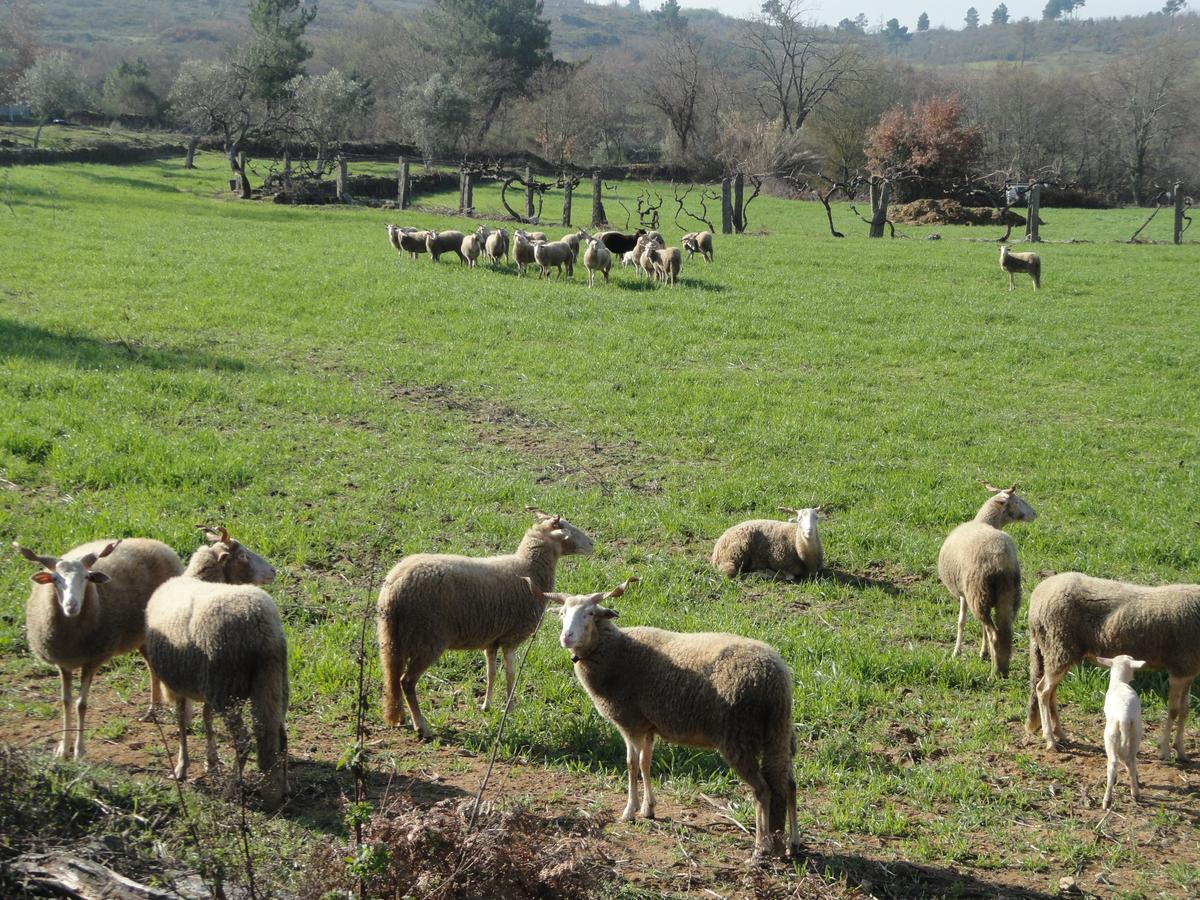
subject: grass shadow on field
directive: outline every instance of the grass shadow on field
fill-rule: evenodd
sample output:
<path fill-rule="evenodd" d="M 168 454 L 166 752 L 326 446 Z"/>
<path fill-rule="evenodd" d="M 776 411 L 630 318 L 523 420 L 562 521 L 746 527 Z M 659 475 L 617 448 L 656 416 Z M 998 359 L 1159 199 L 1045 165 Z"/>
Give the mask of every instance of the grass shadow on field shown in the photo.
<path fill-rule="evenodd" d="M 151 179 L 119 175 L 101 174 L 81 168 L 72 173 L 77 177 L 108 187 L 126 187 L 136 191 L 147 190 L 161 193 L 176 194 L 181 191 L 178 187 Z"/>
<path fill-rule="evenodd" d="M 1026 888 L 1019 888 L 987 881 L 955 870 L 899 861 L 878 861 L 856 856 L 808 852 L 803 855 L 811 870 L 853 885 L 869 884 L 868 893 L 875 897 L 894 898 L 929 897 L 984 898 L 998 900 L 1051 900 L 1055 895 Z"/>
<path fill-rule="evenodd" d="M 154 369 L 209 369 L 219 371 L 243 371 L 249 367 L 240 359 L 191 350 L 144 346 L 139 342 L 122 340 L 106 341 L 91 336 L 54 331 L 0 317 L 0 359 L 7 357 L 23 357 L 89 369 L 115 369 L 136 365 Z"/>

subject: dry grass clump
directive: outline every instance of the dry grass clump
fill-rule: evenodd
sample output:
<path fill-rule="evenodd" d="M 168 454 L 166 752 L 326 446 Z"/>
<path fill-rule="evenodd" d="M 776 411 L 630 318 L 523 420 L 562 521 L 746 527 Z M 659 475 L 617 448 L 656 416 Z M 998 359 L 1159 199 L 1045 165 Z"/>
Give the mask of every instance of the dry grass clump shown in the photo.
<path fill-rule="evenodd" d="M 966 207 L 957 201 L 950 199 L 939 200 L 924 199 L 906 203 L 889 206 L 888 216 L 893 222 L 915 225 L 1006 225 L 1023 226 L 1026 222 L 1026 218 L 1011 210 L 1002 210 L 990 207 Z"/>

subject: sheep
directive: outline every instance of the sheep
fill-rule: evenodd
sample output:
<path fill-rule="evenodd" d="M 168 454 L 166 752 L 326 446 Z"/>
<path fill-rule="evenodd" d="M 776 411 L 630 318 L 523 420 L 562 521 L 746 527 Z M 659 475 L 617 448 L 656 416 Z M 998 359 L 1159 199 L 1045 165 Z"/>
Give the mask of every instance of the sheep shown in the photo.
<path fill-rule="evenodd" d="M 223 526 L 215 532 L 205 526 L 197 526 L 209 532 L 209 544 L 196 550 L 183 574 L 164 583 L 155 591 L 146 608 L 146 640 L 149 661 L 176 703 L 180 747 L 174 774 L 178 781 L 186 780 L 189 764 L 187 737 L 192 701 L 202 701 L 208 771 L 216 770 L 218 761 L 212 718 L 214 712 L 222 715 L 234 740 L 237 776 L 240 780 L 249 745 L 242 718 L 242 705 L 249 700 L 257 746 L 258 767 L 268 779 L 263 798 L 269 805 L 279 804 L 287 790 L 287 745 L 285 721 L 289 700 L 287 643 L 277 607 L 269 595 L 256 585 L 271 583 L 276 572 L 266 561 L 229 537 Z"/>
<path fill-rule="evenodd" d="M 542 277 L 549 278 L 550 267 L 557 268 L 558 278 L 562 277 L 564 265 L 568 277 L 573 276 L 574 258 L 570 245 L 560 241 L 554 242 L 535 242 L 533 246 L 535 260 L 540 267 Z"/>
<path fill-rule="evenodd" d="M 532 599 L 520 577 L 529 575 L 542 590 L 553 590 L 558 559 L 564 555 L 592 553 L 593 543 L 586 534 L 560 517 L 534 510 L 536 519 L 513 554 L 483 558 L 441 554 L 419 554 L 402 559 L 387 574 L 378 597 L 378 635 L 383 677 L 383 716 L 388 725 L 402 725 L 401 691 L 411 714 L 414 730 L 422 740 L 433 736 L 418 707 L 416 685 L 422 674 L 448 649 L 484 649 L 487 671 L 483 710 L 489 709 L 495 675 L 497 648 L 503 652 L 508 698 L 512 699 L 514 686 L 514 657 L 517 646 L 535 632 L 545 607 Z"/>
<path fill-rule="evenodd" d="M 753 864 L 779 848 L 786 816 L 789 832 L 789 850 L 798 855 L 800 845 L 796 821 L 796 785 L 791 765 L 796 749 L 792 715 L 793 682 L 789 669 L 777 651 L 759 641 L 724 633 L 679 633 L 650 627 L 618 628 L 613 621 L 618 612 L 600 605 L 602 601 L 620 597 L 636 577 L 607 592 L 579 595 L 545 593 L 529 580 L 530 591 L 536 599 L 558 605 L 563 622 L 559 643 L 570 652 L 576 676 L 600 713 L 617 727 L 627 745 L 628 797 L 621 819 L 632 820 L 638 811 L 645 818 L 655 817 L 655 801 L 650 775 L 655 736 L 686 745 L 716 749 L 753 791 L 756 803 L 756 827 Z M 645 792 L 639 810 L 637 781 L 639 767 Z"/>
<path fill-rule="evenodd" d="M 518 271 L 518 277 L 524 274 L 526 266 L 537 264 L 534 252 L 534 246 L 523 230 L 517 229 L 514 234 L 514 239 L 511 250 L 512 261 L 516 264 Z"/>
<path fill-rule="evenodd" d="M 688 252 L 689 262 L 698 251 L 706 262 L 710 264 L 713 260 L 713 235 L 711 231 L 704 231 L 685 234 L 680 242 Z"/>
<path fill-rule="evenodd" d="M 573 262 L 578 262 L 580 244 L 583 237 L 579 232 L 575 232 L 563 236 L 560 240 L 560 242 L 568 244 L 572 249 Z"/>
<path fill-rule="evenodd" d="M 1015 289 L 1015 274 L 1021 272 L 1027 272 L 1033 281 L 1035 290 L 1040 289 L 1040 258 L 1038 254 L 1031 252 L 1012 253 L 1006 245 L 1000 245 L 1000 268 L 1009 276 L 1010 292 Z"/>
<path fill-rule="evenodd" d="M 482 251 L 482 243 L 477 234 L 473 233 L 465 236 L 462 240 L 460 248 L 462 261 L 470 267 L 476 267 L 478 258 Z"/>
<path fill-rule="evenodd" d="M 624 267 L 637 267 L 637 249 L 620 254 L 621 265 Z"/>
<path fill-rule="evenodd" d="M 400 242 L 400 235 L 404 233 L 410 233 L 416 229 L 405 228 L 391 224 L 387 224 L 386 227 L 390 244 L 395 248 L 397 252 L 404 252 Z"/>
<path fill-rule="evenodd" d="M 1130 685 L 1134 671 L 1143 667 L 1146 661 L 1132 659 L 1129 655 L 1120 655 L 1114 658 L 1097 657 L 1096 662 L 1110 669 L 1110 682 L 1105 698 L 1104 710 L 1106 718 L 1104 737 L 1107 759 L 1107 783 L 1102 805 L 1105 810 L 1110 807 L 1119 762 L 1123 764 L 1130 776 L 1132 797 L 1136 803 L 1141 799 L 1137 773 L 1137 753 L 1144 735 L 1140 702 L 1137 694 Z"/>
<path fill-rule="evenodd" d="M 584 254 L 583 263 L 588 275 L 588 284 L 589 288 L 594 286 L 594 277 L 597 271 L 603 272 L 606 284 L 609 280 L 609 273 L 612 261 L 612 255 L 602 242 L 589 236 Z"/>
<path fill-rule="evenodd" d="M 1000 529 L 1012 521 L 1033 522 L 1037 514 L 1026 501 L 1016 494 L 1016 484 L 1004 490 L 985 483 L 985 488 L 995 493 L 981 507 L 972 521 L 961 524 L 951 531 L 940 549 L 938 560 L 939 578 L 953 596 L 960 601 L 956 641 L 952 656 L 959 656 L 962 650 L 966 615 L 968 607 L 984 629 L 979 656 L 984 659 L 991 658 L 994 673 L 1007 677 L 1012 652 L 1012 629 L 1020 604 L 1020 567 L 1014 540 Z"/>
<path fill-rule="evenodd" d="M 716 541 L 711 557 L 711 564 L 726 577 L 733 578 L 743 572 L 760 571 L 792 582 L 819 573 L 823 566 L 823 549 L 817 526 L 823 508 L 819 506 L 804 509 L 778 508 L 794 516 L 794 520 L 782 522 L 774 520 L 750 520 L 728 528 Z"/>
<path fill-rule="evenodd" d="M 1053 751 L 1066 739 L 1058 716 L 1056 688 L 1072 667 L 1082 659 L 1125 653 L 1145 661 L 1146 668 L 1165 671 L 1169 674 L 1168 708 L 1159 742 L 1159 757 L 1167 761 L 1172 729 L 1176 731 L 1175 750 L 1180 762 L 1187 759 L 1184 743 L 1184 725 L 1188 711 L 1191 682 L 1200 671 L 1200 584 L 1180 584 L 1148 587 L 1068 572 L 1051 576 L 1040 582 L 1031 594 L 1029 617 L 1030 639 L 1030 695 L 1026 730 L 1032 734 L 1042 731 L 1046 748 Z"/>
<path fill-rule="evenodd" d="M 387 228 L 390 243 L 399 252 L 407 252 L 410 258 L 415 260 L 418 254 L 426 252 L 426 242 L 427 232 L 408 227 L 401 227 L 388 223 Z"/>
<path fill-rule="evenodd" d="M 437 262 L 441 254 L 453 251 L 461 261 L 466 262 L 462 250 L 462 245 L 465 235 L 460 231 L 455 230 L 442 232 L 431 230 L 426 233 L 426 247 L 431 256 L 432 262 Z"/>
<path fill-rule="evenodd" d="M 598 233 L 596 236 L 613 254 L 618 255 L 634 250 L 637 245 L 639 237 L 647 233 L 644 229 L 639 228 L 632 236 L 626 235 L 618 231 L 611 230 Z"/>
<path fill-rule="evenodd" d="M 548 240 L 546 233 L 538 231 L 532 232 L 527 231 L 525 233 L 528 240 L 532 243 L 547 242 Z"/>
<path fill-rule="evenodd" d="M 682 255 L 680 249 L 673 247 L 666 247 L 652 251 L 651 260 L 654 267 L 656 278 L 673 286 L 677 283 L 682 261 Z"/>
<path fill-rule="evenodd" d="M 508 254 L 508 233 L 503 229 L 492 231 L 485 226 L 480 225 L 476 232 L 482 242 L 485 256 L 491 260 L 493 271 L 497 268 L 498 263 Z"/>
<path fill-rule="evenodd" d="M 27 559 L 44 567 L 30 578 L 35 583 L 26 605 L 26 628 L 30 648 L 39 659 L 60 669 L 63 734 L 54 754 L 59 757 L 82 759 L 86 756 L 85 723 L 90 686 L 100 666 L 113 657 L 136 649 L 146 658 L 144 610 L 151 595 L 160 584 L 184 570 L 179 556 L 169 546 L 151 539 L 134 538 L 116 541 L 98 540 L 71 549 L 64 557 L 42 556 L 14 542 L 16 550 Z M 152 719 L 161 700 L 161 687 L 154 669 L 150 667 L 151 705 L 143 720 Z M 73 672 L 80 671 L 78 702 L 72 707 Z"/>
<path fill-rule="evenodd" d="M 647 235 L 643 235 L 638 238 L 638 242 L 635 248 L 635 261 L 640 274 L 644 277 L 657 278 L 654 252 L 662 246 Z"/>

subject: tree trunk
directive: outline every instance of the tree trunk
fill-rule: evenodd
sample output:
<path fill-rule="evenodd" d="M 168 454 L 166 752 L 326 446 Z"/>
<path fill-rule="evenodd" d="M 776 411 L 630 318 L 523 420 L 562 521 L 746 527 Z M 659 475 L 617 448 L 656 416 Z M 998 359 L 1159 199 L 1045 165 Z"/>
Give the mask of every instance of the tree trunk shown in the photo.
<path fill-rule="evenodd" d="M 744 188 L 744 173 L 738 172 L 735 176 L 733 182 L 733 187 L 732 224 L 735 231 L 740 234 L 744 231 L 745 225 L 743 214 Z"/>
<path fill-rule="evenodd" d="M 33 144 L 34 150 L 38 149 L 40 140 L 40 136 L 47 120 L 43 118 L 39 123 L 35 132 Z"/>
<path fill-rule="evenodd" d="M 563 210 L 563 219 L 562 224 L 566 227 L 571 227 L 571 223 L 573 183 L 569 175 L 566 173 L 563 174 L 564 187 Z"/>
<path fill-rule="evenodd" d="M 594 229 L 607 223 L 606 216 L 602 200 L 602 180 L 599 171 L 594 171 L 592 178 L 592 213 L 591 224 Z"/>
<path fill-rule="evenodd" d="M 464 176 L 464 213 L 468 215 L 473 214 L 473 197 L 474 177 L 473 173 L 467 171 Z"/>
<path fill-rule="evenodd" d="M 192 136 L 189 141 L 185 159 L 185 169 L 191 169 L 195 168 L 194 161 L 195 152 L 201 139 L 200 136 Z"/>
<path fill-rule="evenodd" d="M 533 172 L 530 166 L 526 166 L 524 175 L 525 185 L 525 216 L 527 220 L 532 221 L 535 215 L 534 200 Z"/>
<path fill-rule="evenodd" d="M 731 183 L 729 176 L 723 178 L 721 183 L 722 219 L 722 234 L 729 234 L 733 233 L 732 218 Z"/>
<path fill-rule="evenodd" d="M 1173 243 L 1177 245 L 1182 244 L 1183 227 L 1184 219 L 1184 207 L 1185 201 L 1182 182 L 1176 182 L 1174 185 L 1174 216 Z"/>
<path fill-rule="evenodd" d="M 400 209 L 407 209 L 411 203 L 411 198 L 409 161 L 404 157 L 400 157 L 400 170 L 398 186 L 398 202 Z"/>
<path fill-rule="evenodd" d="M 1026 230 L 1026 240 L 1034 243 L 1040 242 L 1039 232 L 1040 184 L 1033 184 L 1029 191 Z"/>
<path fill-rule="evenodd" d="M 348 167 L 344 156 L 339 156 L 337 163 L 337 173 L 336 184 L 337 198 L 339 202 L 348 202 L 350 198 L 348 190 Z"/>
<path fill-rule="evenodd" d="M 869 238 L 883 238 L 884 227 L 887 223 L 887 212 L 890 199 L 890 182 L 881 178 L 873 178 L 869 187 L 869 195 L 872 213 L 869 231 Z"/>

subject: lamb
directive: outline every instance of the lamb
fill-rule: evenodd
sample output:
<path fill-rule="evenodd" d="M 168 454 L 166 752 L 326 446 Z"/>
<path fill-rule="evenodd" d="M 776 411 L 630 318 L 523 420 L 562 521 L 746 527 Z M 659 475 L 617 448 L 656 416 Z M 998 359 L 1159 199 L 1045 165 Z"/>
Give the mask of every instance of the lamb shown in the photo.
<path fill-rule="evenodd" d="M 638 238 L 638 243 L 635 249 L 635 259 L 638 270 L 643 277 L 656 278 L 657 274 L 654 252 L 662 246 L 646 234 Z"/>
<path fill-rule="evenodd" d="M 656 278 L 673 286 L 677 283 L 682 261 L 682 255 L 680 249 L 673 247 L 665 247 L 652 251 L 651 260 L 654 267 Z"/>
<path fill-rule="evenodd" d="M 956 641 L 952 656 L 958 656 L 962 650 L 966 614 L 968 607 L 984 628 L 979 657 L 991 659 L 994 672 L 1007 678 L 1012 653 L 1012 628 L 1021 602 L 1020 570 L 1015 541 L 1000 529 L 1012 521 L 1034 522 L 1037 514 L 1026 501 L 1016 494 L 1016 484 L 1006 489 L 999 489 L 985 483 L 985 488 L 995 493 L 981 507 L 973 520 L 954 528 L 941 546 L 938 559 L 939 579 L 960 603 Z"/>
<path fill-rule="evenodd" d="M 758 571 L 792 581 L 819 573 L 823 566 L 823 549 L 817 526 L 822 507 L 800 509 L 779 506 L 781 510 L 795 516 L 794 520 L 782 522 L 773 520 L 749 520 L 729 528 L 716 541 L 711 558 L 712 565 L 727 577 L 732 578 L 743 572 Z"/>
<path fill-rule="evenodd" d="M 620 257 L 622 267 L 637 267 L 637 249 L 623 253 Z"/>
<path fill-rule="evenodd" d="M 1200 673 L 1200 584 L 1179 584 L 1150 587 L 1091 577 L 1074 571 L 1045 578 L 1031 593 L 1029 618 L 1030 638 L 1030 697 L 1026 730 L 1034 735 L 1041 728 L 1047 749 L 1053 750 L 1066 739 L 1058 716 L 1056 688 L 1073 666 L 1082 659 L 1125 653 L 1145 661 L 1146 668 L 1165 671 L 1169 674 L 1168 708 L 1159 742 L 1159 758 L 1168 760 L 1171 731 L 1175 729 L 1175 751 L 1180 762 L 1187 759 L 1184 743 L 1184 725 L 1188 711 L 1191 681 Z"/>
<path fill-rule="evenodd" d="M 460 248 L 462 261 L 470 267 L 476 267 L 478 258 L 482 251 L 482 243 L 477 234 L 473 233 L 465 236 L 462 240 Z"/>
<path fill-rule="evenodd" d="M 635 249 L 639 237 L 646 234 L 645 230 L 639 228 L 632 236 L 626 235 L 618 231 L 611 230 L 598 233 L 596 237 L 615 255 L 621 255 Z"/>
<path fill-rule="evenodd" d="M 249 700 L 257 746 L 258 767 L 268 779 L 263 798 L 270 806 L 280 803 L 287 790 L 287 746 L 285 721 L 289 700 L 287 644 L 278 610 L 271 597 L 257 586 L 272 581 L 276 572 L 266 561 L 229 537 L 223 526 L 216 531 L 198 525 L 209 533 L 210 544 L 197 549 L 183 574 L 164 583 L 154 593 L 145 609 L 148 659 L 176 703 L 180 748 L 174 775 L 180 781 L 186 780 L 189 764 L 187 740 L 191 701 L 203 701 L 208 771 L 216 770 L 218 761 L 212 718 L 215 711 L 223 716 L 234 740 L 237 775 L 240 780 L 249 745 L 242 718 L 242 705 Z"/>
<path fill-rule="evenodd" d="M 595 704 L 597 711 L 615 725 L 627 744 L 628 798 L 621 818 L 632 821 L 636 811 L 648 819 L 655 816 L 655 800 L 650 778 L 653 747 L 656 735 L 677 743 L 715 749 L 753 790 L 756 803 L 756 827 L 753 864 L 781 848 L 785 817 L 789 828 L 789 850 L 798 855 L 800 845 L 796 821 L 796 785 L 792 769 L 796 746 L 792 716 L 793 683 L 790 671 L 779 654 L 766 644 L 728 633 L 679 633 L 650 627 L 618 628 L 613 621 L 618 612 L 600 605 L 601 601 L 620 597 L 634 578 L 607 592 L 579 595 L 544 593 L 530 580 L 529 589 L 537 600 L 559 605 L 563 623 L 559 643 L 570 652 L 576 676 Z M 639 767 L 645 791 L 639 810 L 637 781 Z"/>
<path fill-rule="evenodd" d="M 446 554 L 418 554 L 399 561 L 386 576 L 378 600 L 378 634 L 383 677 L 383 716 L 388 725 L 402 725 L 401 690 L 411 715 L 415 732 L 424 740 L 433 736 L 418 707 L 416 685 L 422 674 L 448 649 L 483 649 L 486 657 L 487 677 L 482 710 L 489 709 L 495 674 L 497 648 L 503 652 L 508 698 L 513 697 L 515 649 L 536 630 L 544 611 L 544 603 L 533 600 L 520 576 L 529 576 L 541 590 L 553 590 L 558 559 L 566 555 L 592 553 L 593 543 L 586 534 L 557 515 L 553 516 L 534 510 L 536 520 L 513 555 L 476 558 Z"/>
<path fill-rule="evenodd" d="M 588 274 L 588 284 L 589 288 L 594 286 L 594 277 L 597 271 L 602 272 L 607 284 L 612 261 L 611 252 L 597 239 L 588 237 L 583 262 L 585 269 Z"/>
<path fill-rule="evenodd" d="M 113 657 L 136 649 L 146 659 L 144 611 L 150 596 L 159 585 L 183 571 L 182 561 L 172 548 L 156 540 L 138 538 L 115 541 L 98 540 L 71 549 L 64 557 L 42 556 L 18 544 L 13 545 L 21 555 L 45 568 L 31 576 L 34 585 L 26 605 L 26 626 L 29 646 L 39 659 L 60 669 L 63 735 L 54 753 L 59 757 L 85 759 L 85 724 L 89 691 L 98 669 Z M 160 682 L 150 666 L 151 706 L 143 720 L 152 717 L 161 701 Z M 78 702 L 72 705 L 73 672 L 80 671 Z"/>
<path fill-rule="evenodd" d="M 540 267 L 542 277 L 548 278 L 551 267 L 557 268 L 558 278 L 562 278 L 562 270 L 565 265 L 567 277 L 573 276 L 574 256 L 570 245 L 561 241 L 554 242 L 534 242 L 533 247 L 535 260 Z"/>
<path fill-rule="evenodd" d="M 685 234 L 680 242 L 688 252 L 689 261 L 693 258 L 694 254 L 700 252 L 706 263 L 711 263 L 713 259 L 713 235 L 711 231 L 704 231 Z"/>
<path fill-rule="evenodd" d="M 518 277 L 524 274 L 526 266 L 536 264 L 534 246 L 522 229 L 516 229 L 511 250 L 512 261 L 516 264 L 518 271 Z"/>
<path fill-rule="evenodd" d="M 1033 281 L 1035 289 L 1040 289 L 1040 258 L 1038 254 L 1031 252 L 1012 253 L 1006 245 L 1000 245 L 1000 268 L 1009 275 L 1010 293 L 1015 287 L 1015 273 L 1027 272 Z"/>
<path fill-rule="evenodd" d="M 431 230 L 426 233 L 426 247 L 433 261 L 437 262 L 441 254 L 453 251 L 461 261 L 466 262 L 462 250 L 462 245 L 465 235 L 460 231 L 455 230 L 442 232 Z"/>
<path fill-rule="evenodd" d="M 1137 753 L 1144 734 L 1140 700 L 1130 684 L 1135 670 L 1144 667 L 1145 661 L 1133 659 L 1127 655 L 1120 655 L 1114 658 L 1097 657 L 1096 662 L 1110 669 L 1110 681 L 1104 704 L 1106 723 L 1104 735 L 1107 758 L 1107 782 L 1102 808 L 1109 809 L 1119 761 L 1123 764 L 1130 776 L 1132 797 L 1136 803 L 1141 799 L 1137 773 Z"/>

